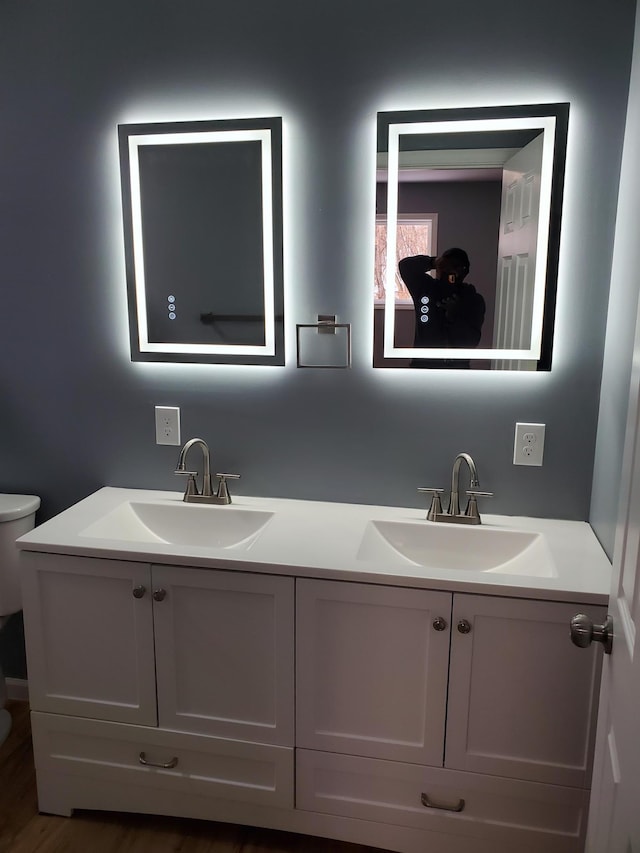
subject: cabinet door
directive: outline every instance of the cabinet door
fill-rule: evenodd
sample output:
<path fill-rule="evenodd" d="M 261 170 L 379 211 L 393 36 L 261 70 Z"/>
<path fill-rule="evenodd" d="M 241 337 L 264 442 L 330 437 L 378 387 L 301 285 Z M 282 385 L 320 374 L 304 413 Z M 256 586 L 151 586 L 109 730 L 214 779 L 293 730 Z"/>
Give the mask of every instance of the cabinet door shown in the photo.
<path fill-rule="evenodd" d="M 146 564 L 60 555 L 21 552 L 21 568 L 30 699 L 31 709 L 145 725 L 156 725 L 156 711 L 152 610 L 150 595 L 150 567 Z"/>
<path fill-rule="evenodd" d="M 228 738 L 289 746 L 293 746 L 294 579 L 284 577 L 199 569 L 153 566 L 154 612 L 159 723 L 161 727 L 181 731 L 203 733 Z"/>
<path fill-rule="evenodd" d="M 451 594 L 445 593 L 344 582 L 297 580 L 297 747 L 442 766 L 450 630 Z M 437 618 L 444 620 L 444 631 L 433 627 Z"/>
<path fill-rule="evenodd" d="M 454 595 L 454 602 L 445 767 L 570 786 L 588 786 L 591 773 L 591 761 L 601 661 L 601 653 L 585 654 L 571 643 L 569 635 L 570 618 L 583 607 L 574 604 L 510 599 L 472 595 Z M 585 607 L 596 623 L 603 621 L 604 611 L 601 607 Z M 465 619 L 471 630 L 460 634 L 458 623 Z"/>

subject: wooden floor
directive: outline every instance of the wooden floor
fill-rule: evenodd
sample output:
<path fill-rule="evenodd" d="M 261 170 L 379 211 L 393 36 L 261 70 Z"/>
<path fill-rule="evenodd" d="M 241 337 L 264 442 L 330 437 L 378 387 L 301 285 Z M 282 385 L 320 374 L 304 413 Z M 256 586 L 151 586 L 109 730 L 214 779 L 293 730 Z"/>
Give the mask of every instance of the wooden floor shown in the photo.
<path fill-rule="evenodd" d="M 202 821 L 100 812 L 75 812 L 72 818 L 38 815 L 28 707 L 26 703 L 12 701 L 7 706 L 13 718 L 13 728 L 7 740 L 0 748 L 0 853 L 382 853 L 367 847 L 281 832 Z"/>

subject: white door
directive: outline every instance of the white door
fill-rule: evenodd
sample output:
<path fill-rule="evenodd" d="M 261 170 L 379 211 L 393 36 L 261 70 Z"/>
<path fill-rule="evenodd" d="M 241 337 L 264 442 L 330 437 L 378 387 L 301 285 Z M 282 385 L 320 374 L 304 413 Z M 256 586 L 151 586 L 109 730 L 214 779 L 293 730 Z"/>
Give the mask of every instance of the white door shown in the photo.
<path fill-rule="evenodd" d="M 543 142 L 541 134 L 504 164 L 498 251 L 498 267 L 494 327 L 494 347 L 504 349 L 525 349 L 531 345 L 531 331 L 535 279 Z M 536 369 L 535 362 L 508 360 L 495 361 L 493 366 L 504 369 Z"/>
<path fill-rule="evenodd" d="M 636 327 L 635 357 L 633 365 L 622 473 L 618 522 L 615 545 L 609 610 L 613 624 L 613 646 L 604 663 L 587 845 L 587 853 L 637 853 L 640 848 L 640 522 L 640 362 L 636 355 L 640 352 L 640 322 Z"/>

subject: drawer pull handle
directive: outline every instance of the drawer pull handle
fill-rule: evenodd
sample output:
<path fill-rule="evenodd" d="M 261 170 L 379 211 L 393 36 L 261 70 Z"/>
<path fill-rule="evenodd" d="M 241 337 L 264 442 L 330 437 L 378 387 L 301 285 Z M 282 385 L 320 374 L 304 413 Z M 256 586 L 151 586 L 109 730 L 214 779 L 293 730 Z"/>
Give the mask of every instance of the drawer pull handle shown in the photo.
<path fill-rule="evenodd" d="M 166 590 L 160 588 L 153 591 L 152 596 L 155 601 L 159 602 L 163 601 L 166 596 Z"/>
<path fill-rule="evenodd" d="M 139 763 L 144 766 L 154 767 L 164 769 L 171 769 L 176 767 L 178 763 L 178 758 L 176 757 L 172 758 L 169 762 L 163 763 L 157 763 L 151 762 L 146 759 L 146 755 L 143 750 L 139 755 Z"/>
<path fill-rule="evenodd" d="M 134 598 L 141 599 L 146 594 L 146 588 L 142 585 L 134 587 L 132 593 Z"/>
<path fill-rule="evenodd" d="M 456 812 L 462 812 L 465 806 L 465 799 L 460 798 L 457 804 L 453 805 L 448 805 L 438 804 L 432 801 L 426 793 L 421 793 L 421 801 L 422 805 L 428 808 L 432 808 Z"/>

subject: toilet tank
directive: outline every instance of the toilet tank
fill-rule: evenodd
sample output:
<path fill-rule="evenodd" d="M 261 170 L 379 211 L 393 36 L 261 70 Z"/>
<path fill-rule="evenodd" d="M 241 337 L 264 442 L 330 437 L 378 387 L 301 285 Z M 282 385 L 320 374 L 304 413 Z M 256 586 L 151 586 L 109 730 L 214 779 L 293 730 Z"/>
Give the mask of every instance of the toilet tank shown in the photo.
<path fill-rule="evenodd" d="M 40 505 L 40 498 L 31 495 L 0 494 L 0 617 L 9 615 L 22 609 L 22 601 L 18 561 L 19 551 L 15 544 L 15 540 L 33 528 L 35 523 L 35 514 Z"/>

